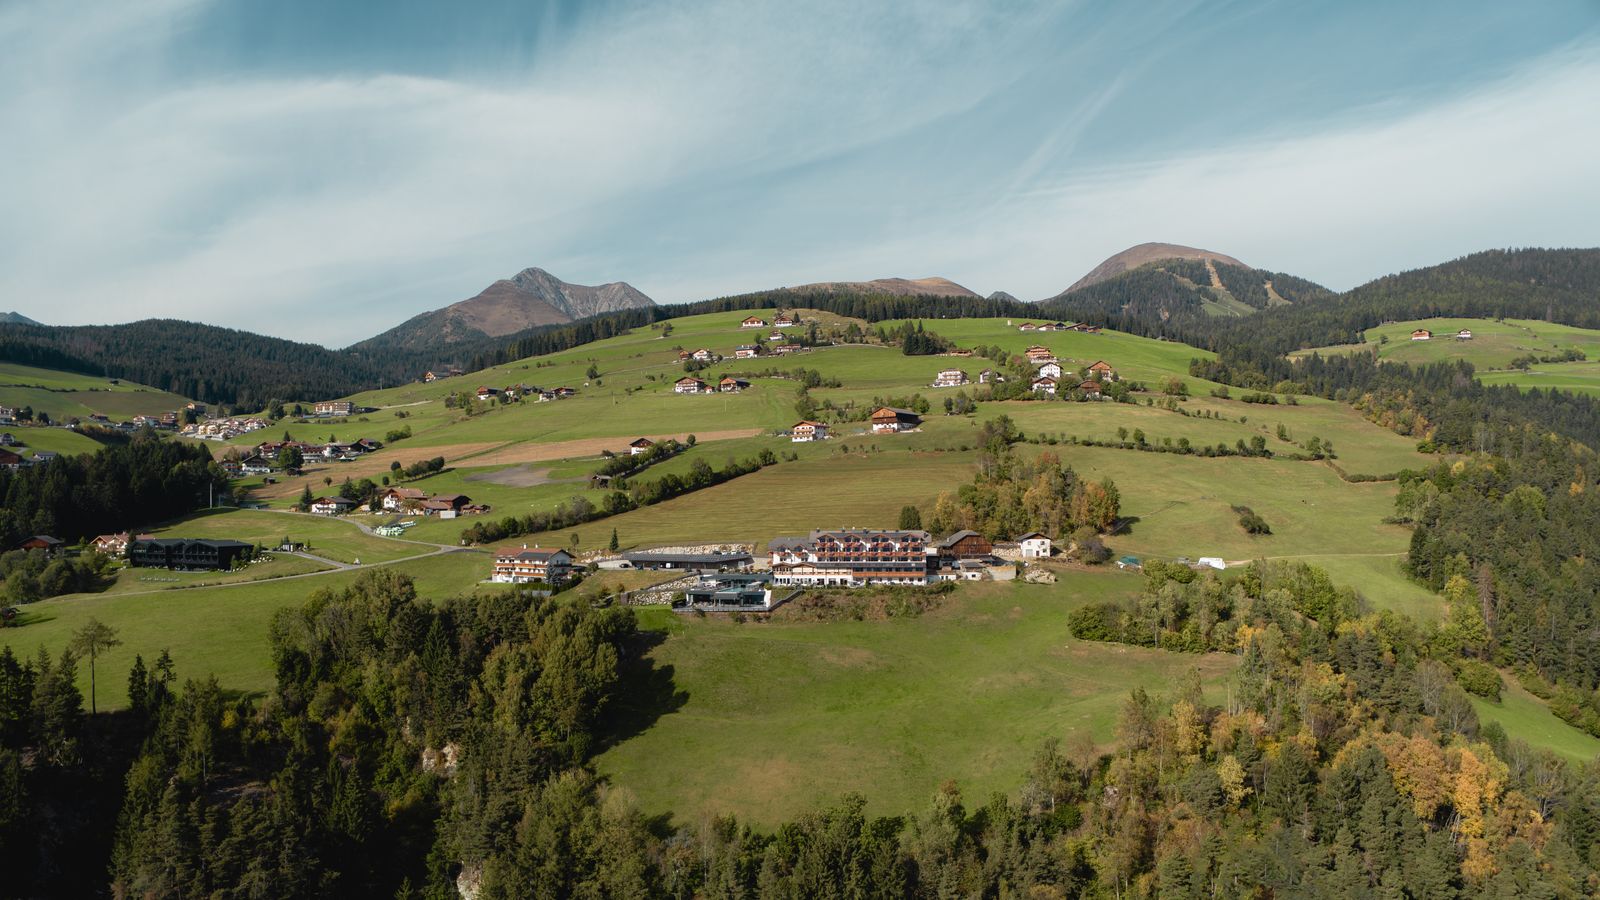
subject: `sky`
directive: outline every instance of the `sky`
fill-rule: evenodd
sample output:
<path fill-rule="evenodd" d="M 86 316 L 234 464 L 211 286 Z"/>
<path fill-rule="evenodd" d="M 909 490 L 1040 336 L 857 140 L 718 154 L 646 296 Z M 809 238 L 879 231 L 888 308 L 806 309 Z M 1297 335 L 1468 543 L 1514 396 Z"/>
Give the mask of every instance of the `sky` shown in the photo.
<path fill-rule="evenodd" d="M 739 0 L 551 3 L 281 0 L 0 0 L 0 305 L 52 325 L 177 317 L 343 347 L 535 265 L 575 283 L 627 281 L 664 304 L 824 280 L 946 276 L 984 295 L 1001 289 L 1029 301 L 1057 294 L 1108 255 L 1145 240 L 1193 244 L 1342 290 L 1381 275 L 1496 247 L 1600 246 L 1600 9 L 1596 0 L 1355 2 L 1138 2 Z"/>

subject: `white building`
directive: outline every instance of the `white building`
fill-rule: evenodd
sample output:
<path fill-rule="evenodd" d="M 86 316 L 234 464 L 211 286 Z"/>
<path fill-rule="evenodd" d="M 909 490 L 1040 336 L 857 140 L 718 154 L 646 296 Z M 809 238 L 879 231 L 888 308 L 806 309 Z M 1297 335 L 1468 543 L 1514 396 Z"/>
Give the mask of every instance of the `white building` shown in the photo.
<path fill-rule="evenodd" d="M 933 384 L 934 387 L 949 387 L 968 384 L 970 379 L 964 370 L 951 368 L 939 372 Z"/>
<path fill-rule="evenodd" d="M 1017 540 L 1021 556 L 1025 558 L 1047 558 L 1051 555 L 1053 548 L 1053 543 L 1051 538 L 1039 532 L 1030 532 L 1021 536 Z"/>

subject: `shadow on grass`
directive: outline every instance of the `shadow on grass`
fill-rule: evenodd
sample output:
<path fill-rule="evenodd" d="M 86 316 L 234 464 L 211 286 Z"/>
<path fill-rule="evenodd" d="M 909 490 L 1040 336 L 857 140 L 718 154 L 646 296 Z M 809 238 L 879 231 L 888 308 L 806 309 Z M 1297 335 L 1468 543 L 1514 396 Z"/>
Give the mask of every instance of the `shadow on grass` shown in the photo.
<path fill-rule="evenodd" d="M 597 731 L 600 749 L 610 748 L 646 731 L 663 716 L 681 709 L 689 698 L 687 692 L 677 689 L 673 681 L 674 671 L 672 666 L 657 666 L 648 653 L 667 639 L 664 632 L 639 632 L 635 636 L 626 656 L 619 664 L 620 683 L 618 696 L 602 716 Z"/>
<path fill-rule="evenodd" d="M 25 607 L 20 607 L 17 615 L 5 624 L 4 629 L 10 629 L 25 628 L 31 625 L 43 624 L 54 620 L 57 616 L 52 613 L 30 611 Z M 0 635 L 6 632 L 0 629 Z"/>

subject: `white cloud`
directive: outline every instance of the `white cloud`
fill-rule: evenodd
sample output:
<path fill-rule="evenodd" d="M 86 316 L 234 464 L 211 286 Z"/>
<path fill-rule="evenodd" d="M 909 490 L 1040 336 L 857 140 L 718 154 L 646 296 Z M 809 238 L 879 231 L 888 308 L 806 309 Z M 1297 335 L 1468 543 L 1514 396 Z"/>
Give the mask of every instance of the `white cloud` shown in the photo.
<path fill-rule="evenodd" d="M 173 62 L 200 0 L 92 6 L 42 0 L 0 10 L 0 302 L 55 323 L 121 321 L 155 315 L 200 319 L 337 345 L 361 338 L 531 264 L 576 281 L 624 278 L 668 302 L 823 278 L 943 274 L 975 287 L 1037 297 L 1059 290 L 1108 253 L 1145 239 L 1197 243 L 1340 286 L 1372 274 L 1497 244 L 1596 242 L 1597 124 L 1587 120 L 1600 74 L 1593 56 L 1575 56 L 1438 108 L 1269 143 L 1208 150 L 1135 167 L 1083 169 L 1074 149 L 1117 101 L 1127 70 L 1107 72 L 1059 102 L 1022 103 L 1007 93 L 1031 66 L 1052 67 L 1054 6 L 926 2 L 892 7 L 827 0 L 811 4 L 649 3 L 545 43 L 529 66 L 488 76 L 197 74 Z M 1021 111 L 1002 134 L 973 134 L 1004 98 Z"/>

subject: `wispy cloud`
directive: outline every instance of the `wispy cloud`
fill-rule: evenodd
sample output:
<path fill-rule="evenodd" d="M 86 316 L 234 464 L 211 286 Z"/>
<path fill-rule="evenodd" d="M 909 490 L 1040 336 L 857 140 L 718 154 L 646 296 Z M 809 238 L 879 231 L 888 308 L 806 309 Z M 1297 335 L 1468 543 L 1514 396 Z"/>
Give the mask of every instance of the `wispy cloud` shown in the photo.
<path fill-rule="evenodd" d="M 1594 228 L 1596 124 L 1585 120 L 1600 74 L 1593 55 L 1576 51 L 1440 105 L 1400 104 L 1334 120 L 1326 110 L 1189 148 L 1177 123 L 1163 139 L 1109 153 L 1107 135 L 1135 120 L 1128 107 L 1163 79 L 1194 77 L 1164 68 L 1200 25 L 1185 19 L 1191 2 L 1130 16 L 1049 3 L 755 4 L 734 1 L 629 4 L 546 32 L 526 59 L 444 75 L 330 66 L 214 70 L 182 65 L 199 16 L 227 12 L 202 0 L 159 0 L 90 6 L 25 0 L 0 9 L 0 305 L 52 322 L 124 321 L 158 314 L 236 325 L 337 345 L 361 338 L 531 264 L 575 280 L 627 279 L 666 302 L 821 278 L 943 274 L 979 288 L 1043 297 L 1123 245 L 1154 239 L 1199 243 L 1336 284 L 1490 244 L 1600 242 Z"/>

